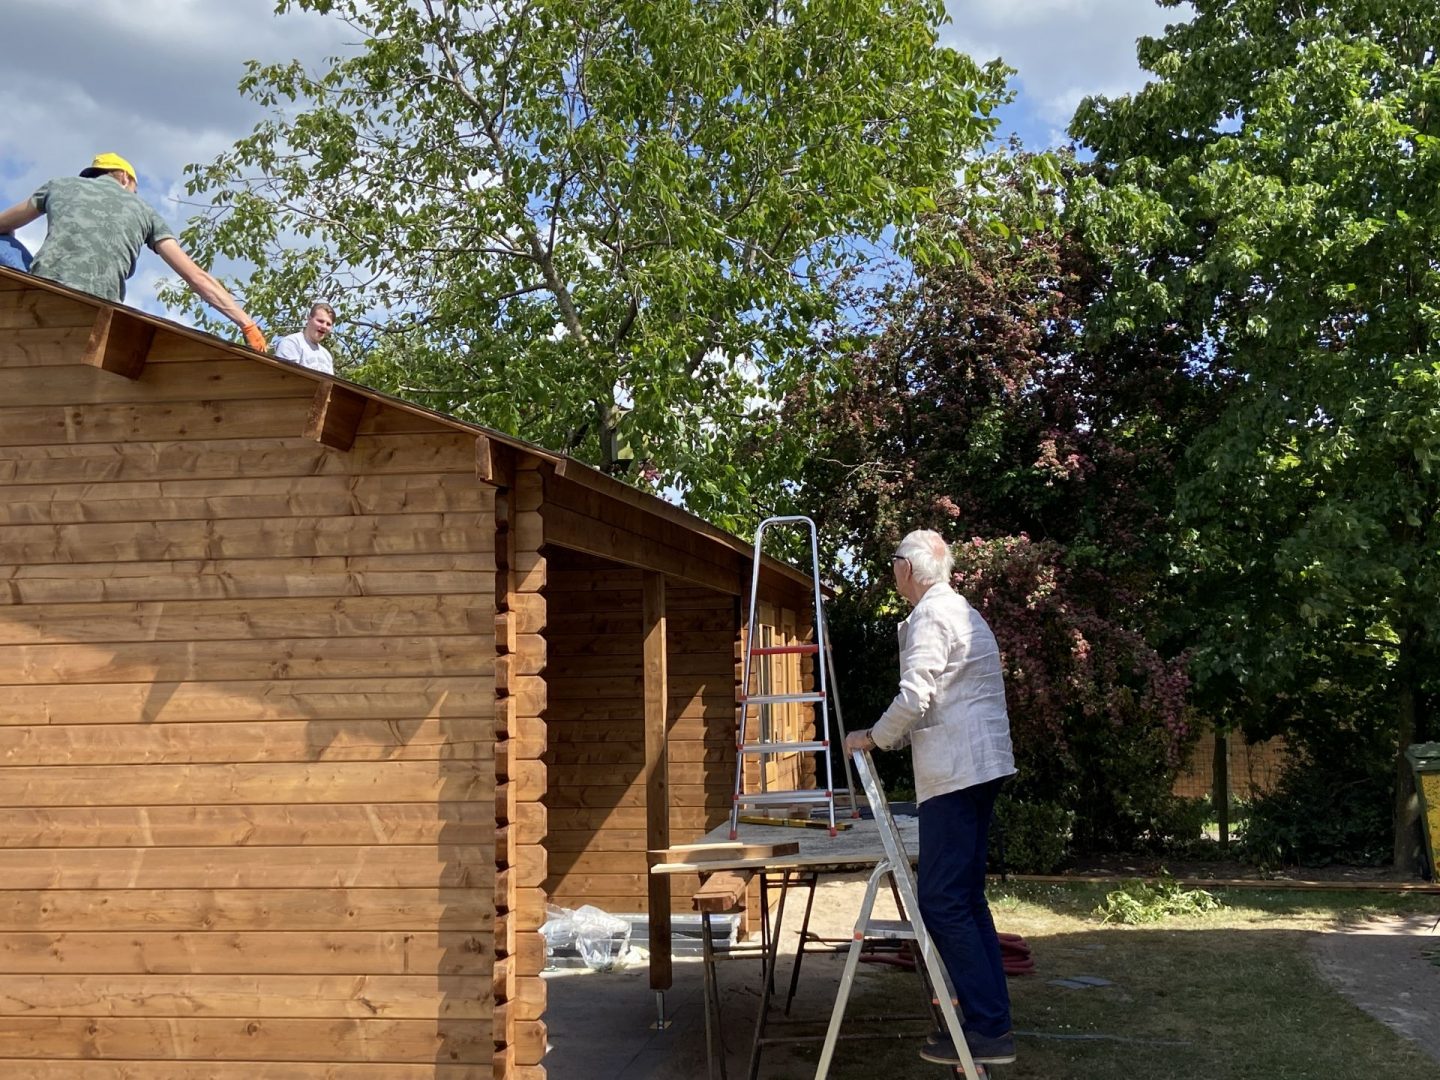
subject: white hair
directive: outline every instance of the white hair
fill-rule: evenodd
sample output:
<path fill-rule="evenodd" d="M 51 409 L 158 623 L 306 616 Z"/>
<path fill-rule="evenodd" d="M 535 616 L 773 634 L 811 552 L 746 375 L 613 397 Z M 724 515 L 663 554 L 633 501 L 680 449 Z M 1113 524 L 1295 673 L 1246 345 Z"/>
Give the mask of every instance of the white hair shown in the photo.
<path fill-rule="evenodd" d="M 949 582 L 953 569 L 953 555 L 948 545 L 940 534 L 931 530 L 915 530 L 906 535 L 896 550 L 896 556 L 907 560 L 910 566 L 912 578 L 917 584 L 925 586 Z"/>

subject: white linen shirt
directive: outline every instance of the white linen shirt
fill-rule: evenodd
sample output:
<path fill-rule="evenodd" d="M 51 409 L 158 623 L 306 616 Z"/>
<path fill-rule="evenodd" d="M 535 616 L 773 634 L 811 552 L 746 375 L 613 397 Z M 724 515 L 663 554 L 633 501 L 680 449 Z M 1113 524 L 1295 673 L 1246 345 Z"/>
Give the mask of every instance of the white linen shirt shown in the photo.
<path fill-rule="evenodd" d="M 962 597 L 942 582 L 927 589 L 898 629 L 900 652 L 900 691 L 869 733 L 878 747 L 890 750 L 910 742 L 917 802 L 1015 773 L 1000 655 L 994 634 L 981 615 Z"/>
<path fill-rule="evenodd" d="M 334 371 L 332 357 L 329 351 L 320 345 L 311 345 L 305 337 L 304 332 L 300 331 L 280 339 L 274 350 L 274 356 L 293 362 L 310 369 L 333 375 Z"/>

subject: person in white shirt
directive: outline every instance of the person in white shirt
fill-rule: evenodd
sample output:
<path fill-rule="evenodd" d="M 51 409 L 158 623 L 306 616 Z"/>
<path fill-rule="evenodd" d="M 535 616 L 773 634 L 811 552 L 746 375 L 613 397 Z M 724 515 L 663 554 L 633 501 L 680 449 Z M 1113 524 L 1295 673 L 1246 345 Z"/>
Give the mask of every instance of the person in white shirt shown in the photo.
<path fill-rule="evenodd" d="M 327 303 L 321 301 L 313 304 L 303 330 L 281 338 L 276 344 L 274 356 L 326 374 L 334 374 L 333 359 L 329 351 L 320 344 L 332 330 L 335 322 L 335 310 Z"/>
<path fill-rule="evenodd" d="M 910 743 L 920 822 L 918 898 L 922 919 L 946 966 L 962 1010 L 964 1034 L 974 1061 L 1001 1065 L 1016 1059 L 1009 1000 L 999 942 L 984 894 L 990 820 L 999 788 L 1015 770 L 999 648 L 990 628 L 978 611 L 950 587 L 954 556 L 938 532 L 913 531 L 903 539 L 891 561 L 898 590 L 913 608 L 899 628 L 900 686 L 897 696 L 871 729 L 847 734 L 845 751 L 897 748 Z M 936 1032 L 920 1053 L 926 1061 L 959 1066 L 961 1058 L 948 1033 Z"/>

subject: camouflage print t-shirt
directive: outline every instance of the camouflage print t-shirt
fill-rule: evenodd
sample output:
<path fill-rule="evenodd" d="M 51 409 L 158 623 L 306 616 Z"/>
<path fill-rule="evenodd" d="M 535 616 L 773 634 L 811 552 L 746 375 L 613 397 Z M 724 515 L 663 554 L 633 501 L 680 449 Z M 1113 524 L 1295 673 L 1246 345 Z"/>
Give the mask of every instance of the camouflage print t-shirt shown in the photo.
<path fill-rule="evenodd" d="M 124 301 L 126 281 L 132 274 L 142 245 L 151 247 L 175 235 L 157 213 L 137 195 L 129 192 L 110 176 L 64 177 L 51 180 L 34 193 L 29 202 L 47 216 L 47 236 L 32 265 L 32 273 L 108 300 Z"/>

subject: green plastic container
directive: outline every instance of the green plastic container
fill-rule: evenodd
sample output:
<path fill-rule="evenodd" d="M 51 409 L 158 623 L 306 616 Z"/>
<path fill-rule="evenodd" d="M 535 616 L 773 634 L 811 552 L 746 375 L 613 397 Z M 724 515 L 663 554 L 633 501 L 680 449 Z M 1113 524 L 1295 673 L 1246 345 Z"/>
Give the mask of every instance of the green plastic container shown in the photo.
<path fill-rule="evenodd" d="M 1440 881 L 1440 742 L 1412 744 L 1405 751 L 1414 772 L 1416 787 L 1420 800 L 1420 808 L 1432 879 Z"/>

